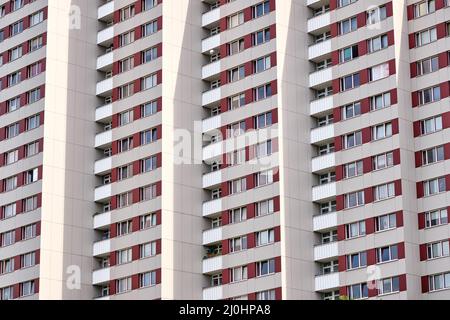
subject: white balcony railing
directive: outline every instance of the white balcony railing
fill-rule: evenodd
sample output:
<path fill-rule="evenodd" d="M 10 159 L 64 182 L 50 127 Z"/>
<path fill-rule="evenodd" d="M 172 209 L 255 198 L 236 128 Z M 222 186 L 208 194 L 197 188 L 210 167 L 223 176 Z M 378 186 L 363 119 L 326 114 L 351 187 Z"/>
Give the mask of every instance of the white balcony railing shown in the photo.
<path fill-rule="evenodd" d="M 96 188 L 95 191 L 95 201 L 99 201 L 104 200 L 111 197 L 112 195 L 112 188 L 111 184 L 109 184 L 107 185 L 101 186 Z"/>
<path fill-rule="evenodd" d="M 112 40 L 114 36 L 114 28 L 115 27 L 111 26 L 107 28 L 98 32 L 97 37 L 97 44 L 99 45 L 108 41 L 112 41 Z"/>
<path fill-rule="evenodd" d="M 331 53 L 332 49 L 331 42 L 331 40 L 329 39 L 310 46 L 308 50 L 309 52 L 308 59 L 312 60 L 321 56 Z"/>
<path fill-rule="evenodd" d="M 100 256 L 108 254 L 111 252 L 111 240 L 109 239 L 101 241 L 98 242 L 95 242 L 93 246 L 93 256 Z"/>
<path fill-rule="evenodd" d="M 202 41 L 202 53 L 205 53 L 217 48 L 220 46 L 220 34 L 215 34 L 217 35 L 211 36 L 203 40 Z"/>
<path fill-rule="evenodd" d="M 339 272 L 336 272 L 331 274 L 318 276 L 315 279 L 315 290 L 320 292 L 321 291 L 326 291 L 339 288 L 340 284 L 339 279 Z"/>
<path fill-rule="evenodd" d="M 93 281 L 92 279 L 93 285 L 96 285 L 104 283 L 109 283 L 109 282 L 111 279 L 111 272 L 110 268 L 106 268 L 98 270 L 97 270 L 93 272 Z"/>
<path fill-rule="evenodd" d="M 221 143 L 213 143 L 204 147 L 203 148 L 203 161 L 209 160 L 210 159 L 215 158 L 223 154 L 223 148 L 224 150 L 223 143 L 219 142 Z"/>
<path fill-rule="evenodd" d="M 103 227 L 111 225 L 112 222 L 111 213 L 110 211 L 104 213 L 95 215 L 94 218 L 94 229 L 98 229 Z"/>
<path fill-rule="evenodd" d="M 312 172 L 319 172 L 336 166 L 336 156 L 334 152 L 322 156 L 316 157 L 312 159 Z"/>
<path fill-rule="evenodd" d="M 315 261 L 319 261 L 326 260 L 336 257 L 338 257 L 338 242 L 334 242 L 326 244 L 317 246 L 314 247 L 314 257 Z"/>
<path fill-rule="evenodd" d="M 101 95 L 112 90 L 113 88 L 113 78 L 108 78 L 97 83 L 96 89 L 96 93 L 97 95 Z"/>
<path fill-rule="evenodd" d="M 220 7 L 215 9 L 214 9 L 203 14 L 202 17 L 202 27 L 205 27 L 220 20 L 220 11 L 221 13 Z"/>
<path fill-rule="evenodd" d="M 98 57 L 97 60 L 97 70 L 100 70 L 104 68 L 113 64 L 113 53 L 112 51 L 110 52 L 105 54 Z"/>
<path fill-rule="evenodd" d="M 313 201 L 317 201 L 324 200 L 332 198 L 336 196 L 336 182 L 331 182 L 333 183 L 330 183 L 313 187 L 312 192 L 313 196 L 312 194 Z"/>
<path fill-rule="evenodd" d="M 310 114 L 313 116 L 317 114 L 332 110 L 334 107 L 334 100 L 332 95 L 326 97 L 315 100 L 310 103 Z"/>
<path fill-rule="evenodd" d="M 96 161 L 94 167 L 95 167 L 94 172 L 95 170 L 95 174 L 100 174 L 108 171 L 112 169 L 112 157 L 107 157 L 109 158 L 106 158 Z"/>
<path fill-rule="evenodd" d="M 112 130 L 108 130 L 110 131 L 105 131 L 100 133 L 95 136 L 95 147 L 98 148 L 105 145 L 112 143 Z"/>
<path fill-rule="evenodd" d="M 108 105 L 101 106 L 96 109 L 96 115 L 95 113 L 96 121 L 99 121 L 107 118 L 112 117 L 113 113 L 113 109 L 112 104 L 106 104 Z"/>
<path fill-rule="evenodd" d="M 209 105 L 220 100 L 221 98 L 221 87 L 217 88 L 204 92 L 202 96 L 202 105 L 205 106 Z"/>
<path fill-rule="evenodd" d="M 209 132 L 213 130 L 219 129 L 222 125 L 222 119 L 221 115 L 216 115 L 218 116 L 211 117 L 206 119 L 202 121 L 202 132 L 205 133 Z"/>
<path fill-rule="evenodd" d="M 203 188 L 207 188 L 221 184 L 222 180 L 222 172 L 220 171 L 216 171 L 214 172 L 213 172 L 203 175 Z"/>
<path fill-rule="evenodd" d="M 203 273 L 206 274 L 221 270 L 223 269 L 223 257 L 221 256 L 217 256 L 219 257 L 210 258 L 203 260 Z"/>
<path fill-rule="evenodd" d="M 338 223 L 337 216 L 337 212 L 332 212 L 334 213 L 330 213 L 316 216 L 313 219 L 313 231 L 318 232 L 322 230 L 326 230 L 331 229 L 337 227 Z"/>
<path fill-rule="evenodd" d="M 220 212 L 223 210 L 222 201 L 222 199 L 215 199 L 217 200 L 213 200 L 203 203 L 203 216 L 206 217 L 213 214 Z"/>
<path fill-rule="evenodd" d="M 331 16 L 330 12 L 327 12 L 327 13 L 314 17 L 308 20 L 307 26 L 308 33 L 324 28 L 330 25 L 331 23 Z"/>
<path fill-rule="evenodd" d="M 215 75 L 218 75 L 221 71 L 221 62 L 220 60 L 212 63 L 210 63 L 202 67 L 202 79 L 204 80 L 209 78 Z"/>
<path fill-rule="evenodd" d="M 326 126 L 316 128 L 312 130 L 311 131 L 311 143 L 313 144 L 324 141 L 333 139 L 335 134 L 334 125 L 335 124 L 331 124 Z"/>
<path fill-rule="evenodd" d="M 332 80 L 332 68 L 327 68 L 322 70 L 311 73 L 309 79 L 309 86 L 311 87 L 315 87 L 319 85 L 323 85 L 324 83 L 331 82 Z"/>
<path fill-rule="evenodd" d="M 210 245 L 210 244 L 218 242 L 222 240 L 223 230 L 223 229 L 221 226 L 220 228 L 216 228 L 209 230 L 203 232 L 203 245 Z"/>
<path fill-rule="evenodd" d="M 209 301 L 214 300 L 222 300 L 224 297 L 223 290 L 223 286 L 216 286 L 218 287 L 213 287 L 204 289 L 203 292 L 203 300 Z"/>
<path fill-rule="evenodd" d="M 114 2 L 115 1 L 110 1 L 99 7 L 98 8 L 98 18 L 99 20 L 109 15 L 113 14 L 115 9 Z"/>

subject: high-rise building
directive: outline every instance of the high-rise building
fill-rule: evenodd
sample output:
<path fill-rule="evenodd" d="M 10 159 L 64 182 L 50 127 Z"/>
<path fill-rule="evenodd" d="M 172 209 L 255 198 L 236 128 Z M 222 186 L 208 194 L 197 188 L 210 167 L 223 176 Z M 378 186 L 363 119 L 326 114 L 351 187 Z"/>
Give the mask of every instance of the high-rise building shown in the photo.
<path fill-rule="evenodd" d="M 450 0 L 75 0 L 0 0 L 0 299 L 258 299 L 450 299 L 450 263 L 448 211 L 450 204 L 450 78 L 448 70 L 450 63 Z"/>

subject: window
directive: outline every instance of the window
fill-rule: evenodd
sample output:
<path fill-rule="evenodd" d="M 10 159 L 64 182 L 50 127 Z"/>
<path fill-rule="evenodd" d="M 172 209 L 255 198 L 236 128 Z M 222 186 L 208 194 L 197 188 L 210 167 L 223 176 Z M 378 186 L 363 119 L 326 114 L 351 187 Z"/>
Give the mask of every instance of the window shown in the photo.
<path fill-rule="evenodd" d="M 122 73 L 131 70 L 134 66 L 134 57 L 132 56 L 133 57 L 128 57 L 120 61 L 119 62 L 119 72 Z"/>
<path fill-rule="evenodd" d="M 14 272 L 14 258 L 10 258 L 2 261 L 0 261 L 0 273 L 1 275 L 10 273 Z"/>
<path fill-rule="evenodd" d="M 146 24 L 142 27 L 142 36 L 145 37 L 146 37 L 157 32 L 158 31 L 158 27 L 156 19 L 155 21 L 150 22 Z"/>
<path fill-rule="evenodd" d="M 262 246 L 270 244 L 275 242 L 275 234 L 274 229 L 270 229 L 270 230 L 261 231 L 256 233 L 256 245 L 258 246 Z"/>
<path fill-rule="evenodd" d="M 253 19 L 258 18 L 269 13 L 270 13 L 270 1 L 267 0 L 254 6 L 253 9 Z"/>
<path fill-rule="evenodd" d="M 36 25 L 42 22 L 44 17 L 43 11 L 42 10 L 38 12 L 31 15 L 30 18 L 30 25 L 31 27 Z"/>
<path fill-rule="evenodd" d="M 157 5 L 157 0 L 144 0 L 143 3 L 143 10 L 146 11 L 151 9 Z"/>
<path fill-rule="evenodd" d="M 124 293 L 132 290 L 132 279 L 133 278 L 130 277 L 126 278 L 120 279 L 116 281 L 116 290 L 118 294 Z"/>
<path fill-rule="evenodd" d="M 140 197 L 141 201 L 149 201 L 155 199 L 157 196 L 157 188 L 155 184 L 153 185 L 140 188 Z"/>
<path fill-rule="evenodd" d="M 245 78 L 245 68 L 244 66 L 240 66 L 229 70 L 228 75 L 229 82 L 235 82 Z"/>
<path fill-rule="evenodd" d="M 157 249 L 157 243 L 155 242 L 151 242 L 149 243 L 148 243 L 140 245 L 140 259 L 151 257 L 156 255 Z"/>
<path fill-rule="evenodd" d="M 373 171 L 385 169 L 393 166 L 394 164 L 394 153 L 392 152 L 387 152 L 389 153 L 384 153 L 373 157 L 372 159 L 373 163 Z"/>
<path fill-rule="evenodd" d="M 253 46 L 257 46 L 266 42 L 270 41 L 271 37 L 270 30 L 270 28 L 266 28 L 266 29 L 255 32 L 252 37 Z"/>
<path fill-rule="evenodd" d="M 445 273 L 429 276 L 429 287 L 431 292 L 450 288 L 450 272 L 446 273 Z"/>
<path fill-rule="evenodd" d="M 37 168 L 35 168 L 31 170 L 26 171 L 24 175 L 24 184 L 27 185 L 35 182 L 38 181 L 39 177 L 39 169 Z"/>
<path fill-rule="evenodd" d="M 445 159 L 444 146 L 438 146 L 440 147 L 436 147 L 423 151 L 422 152 L 422 161 L 423 165 L 427 165 L 442 161 L 446 160 Z"/>
<path fill-rule="evenodd" d="M 157 101 L 153 101 L 142 105 L 141 109 L 141 113 L 142 117 L 147 117 L 149 116 L 157 113 Z"/>
<path fill-rule="evenodd" d="M 245 44 L 244 39 L 239 39 L 228 44 L 228 49 L 229 55 L 233 55 L 238 53 L 244 51 L 245 47 Z"/>
<path fill-rule="evenodd" d="M 235 27 L 239 25 L 244 23 L 244 14 L 243 12 L 239 12 L 239 13 L 232 15 L 228 17 L 228 28 L 230 29 Z"/>
<path fill-rule="evenodd" d="M 437 71 L 439 68 L 439 59 L 437 56 L 429 58 L 416 62 L 417 74 L 418 76 L 428 74 Z"/>
<path fill-rule="evenodd" d="M 246 266 L 242 266 L 240 267 L 232 268 L 230 271 L 230 279 L 231 283 L 234 283 L 247 280 L 248 278 L 248 267 Z"/>
<path fill-rule="evenodd" d="M 5 164 L 8 165 L 9 165 L 18 161 L 18 155 L 19 153 L 17 149 L 6 153 L 5 156 Z"/>
<path fill-rule="evenodd" d="M 135 15 L 135 6 L 133 5 L 131 5 L 124 8 L 120 9 L 120 21 L 124 21 L 129 19 Z"/>
<path fill-rule="evenodd" d="M 368 52 L 371 53 L 387 48 L 389 46 L 388 41 L 388 36 L 385 34 L 383 35 L 372 38 L 368 40 Z"/>
<path fill-rule="evenodd" d="M 241 149 L 227 154 L 227 164 L 231 166 L 233 166 L 245 163 L 246 159 L 245 149 Z"/>
<path fill-rule="evenodd" d="M 415 33 L 415 42 L 417 47 L 423 46 L 437 40 L 437 31 L 436 27 L 434 27 L 429 29 Z"/>
<path fill-rule="evenodd" d="M 23 7 L 24 3 L 24 1 L 22 0 L 12 0 L 11 2 L 10 0 L 11 6 L 11 10 L 12 12 L 17 10 Z"/>
<path fill-rule="evenodd" d="M 9 139 L 16 137 L 20 132 L 19 123 L 15 123 L 15 124 L 10 125 L 6 127 L 6 138 Z"/>
<path fill-rule="evenodd" d="M 134 83 L 129 83 L 120 87 L 119 88 L 119 99 L 124 99 L 130 96 L 134 93 Z"/>
<path fill-rule="evenodd" d="M 399 292 L 400 290 L 399 279 L 398 275 L 397 277 L 393 277 L 385 279 L 380 280 L 379 279 L 377 289 L 378 287 L 378 294 L 381 295 L 389 294 Z"/>
<path fill-rule="evenodd" d="M 126 221 L 117 223 L 117 236 L 123 236 L 132 233 L 132 220 L 130 220 Z"/>
<path fill-rule="evenodd" d="M 368 298 L 368 288 L 367 283 L 359 283 L 361 284 L 356 284 L 348 287 L 349 298 L 353 300 L 357 300 L 361 299 Z"/>
<path fill-rule="evenodd" d="M 398 246 L 396 245 L 391 245 L 393 246 L 388 246 L 380 248 L 377 249 L 377 263 L 383 263 L 392 261 L 398 259 Z"/>
<path fill-rule="evenodd" d="M 356 2 L 359 0 L 338 0 L 338 7 L 343 7 Z"/>
<path fill-rule="evenodd" d="M 8 76 L 8 87 L 14 86 L 14 85 L 18 84 L 21 80 L 21 73 L 22 72 L 18 71 L 13 73 L 9 75 Z"/>
<path fill-rule="evenodd" d="M 7 112 L 12 112 L 20 108 L 21 104 L 21 102 L 20 97 L 16 97 L 9 100 L 8 99 L 7 106 Z"/>
<path fill-rule="evenodd" d="M 242 179 L 237 179 L 233 181 L 229 182 L 230 190 L 230 194 L 235 194 L 240 193 L 246 191 L 246 178 L 240 178 Z"/>
<path fill-rule="evenodd" d="M 426 119 L 421 121 L 421 134 L 424 135 L 433 133 L 439 131 L 443 130 L 443 127 L 442 116 L 437 116 L 432 118 Z"/>
<path fill-rule="evenodd" d="M 22 269 L 31 267 L 35 265 L 36 264 L 35 253 L 36 252 L 33 252 L 29 253 L 21 255 L 20 259 L 21 261 L 21 267 Z"/>
<path fill-rule="evenodd" d="M 255 156 L 258 159 L 271 155 L 273 151 L 272 150 L 272 140 L 270 140 L 265 142 L 257 144 L 255 147 L 255 152 L 254 150 Z"/>
<path fill-rule="evenodd" d="M 153 156 L 149 158 L 147 158 L 141 161 L 141 171 L 144 173 L 152 171 L 157 169 L 157 156 Z"/>
<path fill-rule="evenodd" d="M 14 287 L 12 286 L 8 286 L 10 287 L 2 288 L 1 293 L 1 300 L 12 300 L 13 298 L 13 293 Z"/>
<path fill-rule="evenodd" d="M 271 84 L 266 84 L 266 85 L 259 87 L 255 89 L 255 100 L 258 101 L 268 98 L 272 96 L 272 91 Z"/>
<path fill-rule="evenodd" d="M 326 214 L 334 212 L 336 212 L 336 202 L 334 199 L 333 201 L 329 201 L 325 203 L 321 203 L 320 206 L 320 214 Z"/>
<path fill-rule="evenodd" d="M 35 288 L 34 290 L 35 285 L 34 281 L 26 281 L 28 282 L 21 283 L 20 286 L 20 296 L 23 297 L 27 296 L 32 295 L 34 294 Z"/>
<path fill-rule="evenodd" d="M 28 103 L 31 104 L 37 102 L 41 97 L 41 93 L 40 88 L 36 88 L 38 89 L 31 90 L 28 94 Z"/>
<path fill-rule="evenodd" d="M 366 232 L 365 221 L 358 221 L 360 222 L 351 223 L 347 225 L 346 226 L 346 238 L 349 239 L 365 236 L 366 234 Z"/>
<path fill-rule="evenodd" d="M 21 57 L 22 55 L 22 46 L 18 46 L 10 50 L 10 61 L 13 61 Z"/>
<path fill-rule="evenodd" d="M 119 141 L 118 148 L 119 150 L 117 151 L 121 152 L 125 152 L 131 150 L 133 147 L 133 137 L 127 137 L 129 138 L 125 138 Z"/>
<path fill-rule="evenodd" d="M 23 22 L 22 20 L 12 24 L 10 27 L 10 32 L 11 36 L 14 36 L 22 32 L 24 28 L 23 27 Z"/>
<path fill-rule="evenodd" d="M 16 203 L 13 203 L 3 206 L 3 210 L 2 214 L 3 219 L 7 219 L 15 216 L 16 214 Z"/>
<path fill-rule="evenodd" d="M 382 94 L 376 95 L 370 98 L 370 103 L 371 109 L 372 111 L 382 109 L 391 106 L 391 96 L 390 92 L 387 92 Z"/>
<path fill-rule="evenodd" d="M 242 207 L 240 208 L 234 209 L 229 211 L 230 224 L 233 224 L 242 222 L 247 220 L 247 209 L 246 207 Z"/>
<path fill-rule="evenodd" d="M 271 259 L 269 260 L 261 261 L 256 263 L 256 271 L 257 277 L 265 276 L 267 275 L 274 274 L 275 272 L 275 259 Z"/>
<path fill-rule="evenodd" d="M 256 208 L 256 216 L 258 216 L 258 217 L 267 215 L 275 213 L 274 212 L 274 201 L 271 199 L 269 200 L 262 201 L 257 203 Z"/>
<path fill-rule="evenodd" d="M 247 236 L 244 236 L 240 237 L 232 239 L 229 240 L 230 246 L 230 252 L 237 252 L 248 249 L 247 248 Z"/>
<path fill-rule="evenodd" d="M 257 292 L 256 296 L 256 300 L 260 300 L 264 301 L 265 299 L 266 301 L 273 300 L 271 301 L 276 300 L 276 294 L 275 290 L 266 290 L 268 291 Z"/>
<path fill-rule="evenodd" d="M 42 63 L 40 62 L 38 62 L 31 65 L 27 68 L 28 77 L 31 78 L 36 76 L 42 72 Z"/>
<path fill-rule="evenodd" d="M 274 175 L 273 170 L 268 170 L 266 171 L 260 172 L 255 175 L 256 179 L 255 184 L 256 187 L 259 187 L 271 184 L 274 182 Z"/>
<path fill-rule="evenodd" d="M 437 209 L 439 210 L 430 211 L 425 213 L 425 224 L 426 228 L 429 228 L 441 225 L 445 225 L 448 224 L 448 216 L 447 209 Z"/>
<path fill-rule="evenodd" d="M 235 137 L 244 134 L 246 128 L 245 121 L 241 121 L 241 122 L 234 123 L 228 126 L 228 137 Z"/>
<path fill-rule="evenodd" d="M 376 217 L 376 231 L 379 232 L 395 229 L 397 225 L 397 218 L 395 213 L 391 214 L 383 215 L 382 216 Z"/>
<path fill-rule="evenodd" d="M 345 149 L 349 149 L 357 146 L 362 145 L 362 131 L 358 131 L 345 135 L 344 138 L 344 147 Z"/>
<path fill-rule="evenodd" d="M 348 179 L 354 177 L 359 176 L 363 174 L 363 160 L 351 163 L 344 165 L 344 177 Z"/>
<path fill-rule="evenodd" d="M 28 240 L 36 237 L 37 236 L 37 232 L 36 224 L 33 224 L 22 227 L 21 233 L 22 231 L 22 235 L 21 239 L 24 240 Z"/>
<path fill-rule="evenodd" d="M 130 248 L 128 249 L 126 249 L 117 251 L 117 264 L 119 265 L 129 263 L 132 261 L 132 249 Z"/>
<path fill-rule="evenodd" d="M 419 105 L 422 105 L 438 101 L 441 99 L 440 86 L 436 86 L 434 87 L 428 88 L 418 91 L 419 103 Z"/>
<path fill-rule="evenodd" d="M 153 74 L 151 75 L 146 77 L 141 80 L 142 82 L 141 84 L 142 90 L 147 90 L 152 88 L 156 86 L 157 86 L 157 74 Z"/>
<path fill-rule="evenodd" d="M 439 178 L 433 179 L 426 181 L 423 182 L 424 194 L 425 196 L 429 196 L 444 192 L 446 191 L 446 182 L 445 177 L 441 177 Z"/>
<path fill-rule="evenodd" d="M 255 129 L 261 129 L 272 125 L 272 114 L 271 112 L 267 112 L 269 113 L 262 114 L 255 117 Z"/>
<path fill-rule="evenodd" d="M 348 208 L 353 208 L 355 207 L 364 205 L 364 191 L 359 191 L 357 192 L 349 193 L 344 196 L 345 204 L 345 208 L 350 209 Z"/>
<path fill-rule="evenodd" d="M 158 57 L 157 47 L 154 47 L 144 51 L 143 53 L 143 57 L 142 59 L 143 63 L 147 63 L 151 61 L 152 61 Z"/>
<path fill-rule="evenodd" d="M 435 4 L 435 0 L 426 0 L 428 1 L 423 1 L 418 3 L 414 5 L 414 17 L 417 18 L 426 15 L 430 13 L 435 12 L 436 9 Z"/>
<path fill-rule="evenodd" d="M 28 131 L 38 128 L 40 124 L 40 115 L 38 114 L 33 116 L 32 116 L 26 119 L 26 130 Z"/>
<path fill-rule="evenodd" d="M 156 273 L 154 270 L 153 272 L 149 272 L 143 273 L 139 275 L 139 287 L 142 288 L 153 286 L 157 285 L 156 284 Z"/>
<path fill-rule="evenodd" d="M 132 192 L 127 192 L 129 193 L 124 193 L 117 196 L 117 202 L 118 208 L 122 208 L 128 206 L 132 204 Z"/>
<path fill-rule="evenodd" d="M 379 185 L 374 188 L 374 200 L 376 201 L 380 201 L 395 197 L 395 184 L 393 183 L 389 183 L 387 184 Z"/>
<path fill-rule="evenodd" d="M 359 73 L 354 73 L 356 74 L 349 75 L 344 77 L 340 79 L 340 85 L 341 91 L 346 91 L 351 89 L 356 88 L 360 86 L 360 77 Z"/>
<path fill-rule="evenodd" d="M 30 40 L 29 43 L 29 48 L 30 52 L 32 52 L 39 49 L 43 46 L 43 40 L 42 36 L 39 36 L 35 38 Z"/>
<path fill-rule="evenodd" d="M 11 245 L 15 243 L 15 231 L 13 230 L 11 231 L 5 232 L 1 234 L 1 238 L 2 244 L 1 242 L 2 247 L 10 246 Z"/>
<path fill-rule="evenodd" d="M 352 254 L 347 256 L 347 269 L 349 270 L 361 268 L 367 266 L 367 253 L 365 252 L 359 252 L 361 253 Z"/>
<path fill-rule="evenodd" d="M 358 49 L 358 45 L 354 45 L 349 47 L 341 49 L 340 52 L 340 62 L 343 63 L 354 59 L 358 57 L 359 56 Z"/>
<path fill-rule="evenodd" d="M 392 123 L 386 123 L 384 124 L 378 125 L 373 127 L 373 140 L 378 140 L 383 139 L 389 137 L 391 137 L 393 133 L 392 132 Z"/>
<path fill-rule="evenodd" d="M 17 180 L 18 182 L 17 176 L 12 176 L 14 177 L 11 177 L 4 179 L 4 191 L 7 192 L 11 191 L 17 188 Z"/>
<path fill-rule="evenodd" d="M 367 24 L 370 25 L 378 23 L 383 20 L 387 18 L 387 13 L 386 6 L 384 5 L 379 7 L 368 11 L 367 14 Z"/>
<path fill-rule="evenodd" d="M 361 115 L 361 104 L 360 102 L 356 102 L 342 107 L 342 116 L 343 120 L 350 119 L 358 116 Z"/>
<path fill-rule="evenodd" d="M 135 31 L 134 30 L 127 32 L 120 35 L 119 36 L 119 46 L 122 47 L 127 45 L 133 42 L 134 42 L 135 38 Z"/>
<path fill-rule="evenodd" d="M 390 63 L 385 63 L 369 68 L 369 81 L 376 81 L 387 77 L 390 75 L 389 64 Z"/>
<path fill-rule="evenodd" d="M 34 142 L 29 144 L 28 144 L 25 149 L 25 156 L 28 157 L 26 158 L 31 157 L 39 153 L 39 142 Z"/>
<path fill-rule="evenodd" d="M 271 68 L 271 58 L 270 56 L 266 56 L 266 57 L 261 58 L 254 61 L 254 69 L 255 73 L 259 73 Z"/>
<path fill-rule="evenodd" d="M 151 213 L 153 214 L 148 214 L 140 217 L 140 230 L 148 229 L 157 225 L 157 214 L 155 213 Z"/>
<path fill-rule="evenodd" d="M 37 209 L 38 205 L 38 197 L 36 196 L 26 198 L 23 202 L 23 211 L 25 212 L 29 212 Z"/>
<path fill-rule="evenodd" d="M 339 34 L 342 35 L 356 30 L 357 28 L 357 19 L 356 17 L 352 17 L 344 20 L 338 23 L 339 30 Z"/>
<path fill-rule="evenodd" d="M 446 240 L 445 241 L 441 241 L 433 243 L 427 244 L 427 258 L 430 259 L 434 259 L 448 256 L 450 255 L 449 250 L 449 242 L 450 241 Z"/>
<path fill-rule="evenodd" d="M 338 239 L 337 230 L 333 230 L 325 232 L 321 236 L 322 244 L 325 244 L 334 242 L 338 241 Z"/>

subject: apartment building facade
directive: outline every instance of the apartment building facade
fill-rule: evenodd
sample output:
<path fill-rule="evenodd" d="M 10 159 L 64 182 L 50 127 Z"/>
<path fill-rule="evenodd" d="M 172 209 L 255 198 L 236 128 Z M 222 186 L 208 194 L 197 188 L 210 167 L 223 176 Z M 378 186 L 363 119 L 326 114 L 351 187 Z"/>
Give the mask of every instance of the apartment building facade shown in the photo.
<path fill-rule="evenodd" d="M 198 300 L 395 299 L 447 299 L 450 287 L 448 207 L 449 175 L 449 66 L 450 4 L 443 0 L 293 0 L 289 1 L 265 0 L 110 0 L 4 0 L 0 2 L 0 206 L 0 299 L 194 299 Z"/>

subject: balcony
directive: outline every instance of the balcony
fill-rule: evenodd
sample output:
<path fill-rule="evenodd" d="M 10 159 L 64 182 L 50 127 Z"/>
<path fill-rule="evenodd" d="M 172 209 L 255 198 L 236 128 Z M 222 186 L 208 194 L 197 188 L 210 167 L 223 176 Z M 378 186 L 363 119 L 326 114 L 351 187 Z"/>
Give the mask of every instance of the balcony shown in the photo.
<path fill-rule="evenodd" d="M 322 0 L 307 0 L 307 6 L 311 6 L 312 5 L 320 2 Z"/>
<path fill-rule="evenodd" d="M 313 60 L 320 57 L 331 53 L 332 49 L 331 42 L 331 40 L 329 39 L 310 46 L 308 50 L 309 52 L 308 56 L 309 60 Z"/>
<path fill-rule="evenodd" d="M 310 103 L 310 113 L 312 116 L 329 111 L 333 110 L 334 108 L 333 104 L 334 100 L 332 95 L 326 97 L 315 100 Z"/>
<path fill-rule="evenodd" d="M 104 173 L 110 171 L 112 168 L 112 157 L 108 157 L 97 161 L 95 162 L 94 169 L 96 175 Z"/>
<path fill-rule="evenodd" d="M 327 230 L 329 230 L 337 227 L 338 223 L 337 217 L 337 213 L 336 212 L 332 212 L 332 213 L 314 216 L 313 221 L 313 231 L 317 232 Z"/>
<path fill-rule="evenodd" d="M 221 98 L 221 87 L 217 88 L 204 92 L 202 96 L 202 106 L 207 106 L 215 102 L 218 102 Z"/>
<path fill-rule="evenodd" d="M 339 278 L 339 272 L 336 272 L 331 274 L 318 276 L 315 279 L 315 291 L 328 291 L 334 289 L 336 289 L 340 287 Z"/>
<path fill-rule="evenodd" d="M 209 301 L 214 300 L 223 300 L 224 296 L 223 291 L 223 286 L 216 286 L 218 287 L 213 287 L 204 289 L 203 292 L 203 300 Z"/>
<path fill-rule="evenodd" d="M 330 260 L 330 259 L 338 257 L 338 242 L 334 242 L 326 244 L 317 246 L 314 247 L 314 260 L 317 261 L 323 261 Z"/>
<path fill-rule="evenodd" d="M 203 211 L 203 217 L 207 217 L 209 216 L 223 211 L 222 204 L 222 199 L 216 199 L 203 203 L 202 213 Z"/>
<path fill-rule="evenodd" d="M 97 45 L 104 45 L 109 42 L 112 42 L 112 40 L 114 36 L 114 28 L 115 27 L 111 26 L 107 28 L 98 32 L 97 37 Z"/>
<path fill-rule="evenodd" d="M 333 183 L 330 183 L 314 187 L 313 186 L 312 193 L 312 199 L 314 202 L 319 201 L 330 199 L 336 197 L 336 182 L 331 182 Z"/>
<path fill-rule="evenodd" d="M 108 104 L 103 106 L 97 107 L 95 117 L 97 122 L 98 121 L 99 121 L 112 117 L 113 113 L 113 109 L 112 104 Z"/>
<path fill-rule="evenodd" d="M 213 172 L 203 175 L 203 188 L 209 188 L 213 186 L 217 186 L 217 185 L 221 184 L 222 180 L 222 173 L 220 170 L 218 171 Z"/>
<path fill-rule="evenodd" d="M 112 143 L 112 130 L 108 130 L 100 133 L 95 136 L 95 148 L 99 148 L 103 146 L 105 146 Z"/>
<path fill-rule="evenodd" d="M 329 26 L 331 23 L 331 16 L 330 12 L 328 12 L 321 15 L 312 18 L 308 20 L 307 27 L 308 33 L 311 33 Z"/>
<path fill-rule="evenodd" d="M 221 226 L 220 228 L 216 228 L 209 230 L 203 232 L 203 245 L 209 245 L 220 242 L 222 239 L 223 228 Z"/>
<path fill-rule="evenodd" d="M 220 19 L 220 7 L 207 12 L 202 15 L 202 27 L 206 27 L 210 25 L 219 21 Z"/>
<path fill-rule="evenodd" d="M 106 212 L 104 213 L 95 215 L 94 218 L 94 229 L 98 229 L 103 228 L 107 226 L 110 226 L 112 222 L 111 213 L 112 212 Z"/>
<path fill-rule="evenodd" d="M 218 257 L 210 258 L 203 260 L 203 272 L 204 274 L 208 274 L 213 273 L 219 271 L 223 269 L 223 257 L 221 256 L 216 256 Z"/>
<path fill-rule="evenodd" d="M 106 268 L 98 270 L 97 270 L 93 272 L 92 281 L 93 285 L 96 285 L 108 283 L 111 279 L 111 272 L 110 268 Z"/>
<path fill-rule="evenodd" d="M 311 88 L 323 85 L 324 84 L 332 81 L 332 69 L 331 67 L 315 72 L 311 73 L 309 77 L 309 85 Z"/>
<path fill-rule="evenodd" d="M 202 126 L 202 133 L 207 133 L 214 130 L 219 129 L 222 125 L 222 119 L 221 115 L 216 115 L 218 116 L 211 117 L 204 120 L 203 119 Z"/>
<path fill-rule="evenodd" d="M 112 66 L 113 62 L 113 52 L 110 52 L 108 53 L 98 57 L 97 60 L 97 70 L 103 70 L 107 67 Z"/>
<path fill-rule="evenodd" d="M 202 80 L 207 80 L 214 76 L 219 75 L 219 74 L 221 71 L 221 60 L 215 62 L 211 63 L 210 63 L 202 67 Z"/>
<path fill-rule="evenodd" d="M 112 188 L 111 184 L 109 184 L 107 185 L 101 186 L 96 188 L 95 191 L 94 201 L 100 201 L 105 200 L 111 197 L 112 195 Z"/>
<path fill-rule="evenodd" d="M 333 140 L 335 135 L 334 124 L 332 124 L 325 126 L 316 128 L 312 130 L 311 131 L 311 143 L 314 144 L 325 141 L 329 140 Z"/>
<path fill-rule="evenodd" d="M 220 34 L 216 34 L 216 35 L 211 36 L 203 40 L 202 41 L 202 53 L 207 53 L 212 50 L 218 48 L 220 45 Z"/>
<path fill-rule="evenodd" d="M 114 1 L 110 1 L 106 3 L 98 8 L 98 20 L 101 20 L 108 16 L 112 15 L 113 14 L 115 9 L 114 5 Z"/>
<path fill-rule="evenodd" d="M 93 246 L 93 256 L 103 256 L 108 255 L 111 251 L 111 243 L 110 239 L 106 239 L 108 240 L 98 241 L 100 242 L 95 242 Z"/>
<path fill-rule="evenodd" d="M 312 172 L 317 173 L 322 172 L 328 169 L 332 168 L 336 166 L 336 156 L 334 152 L 322 156 L 316 157 L 312 159 Z"/>
<path fill-rule="evenodd" d="M 97 83 L 96 90 L 96 95 L 100 96 L 103 95 L 108 92 L 112 91 L 113 87 L 113 78 L 108 78 Z"/>

